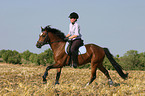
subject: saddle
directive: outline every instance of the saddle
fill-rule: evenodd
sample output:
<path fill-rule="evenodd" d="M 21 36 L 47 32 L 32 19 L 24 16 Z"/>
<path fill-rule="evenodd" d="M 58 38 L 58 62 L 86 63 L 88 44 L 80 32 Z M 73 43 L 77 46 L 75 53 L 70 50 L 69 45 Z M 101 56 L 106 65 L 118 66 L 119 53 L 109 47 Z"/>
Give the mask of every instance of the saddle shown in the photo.
<path fill-rule="evenodd" d="M 66 54 L 71 55 L 71 43 L 67 42 L 66 41 L 65 50 Z M 88 51 L 86 51 L 86 47 L 83 45 L 84 46 L 80 46 L 78 50 L 78 55 L 84 54 Z"/>

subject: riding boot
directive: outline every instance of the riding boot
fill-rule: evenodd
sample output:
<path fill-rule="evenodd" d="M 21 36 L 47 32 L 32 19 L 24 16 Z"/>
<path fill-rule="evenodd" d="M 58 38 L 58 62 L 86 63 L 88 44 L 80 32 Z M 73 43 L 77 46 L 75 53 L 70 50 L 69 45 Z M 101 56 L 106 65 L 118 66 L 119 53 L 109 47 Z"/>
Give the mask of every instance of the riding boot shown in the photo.
<path fill-rule="evenodd" d="M 75 56 L 73 53 L 72 58 L 72 63 L 74 68 L 77 68 L 78 58 L 78 57 L 75 53 Z"/>

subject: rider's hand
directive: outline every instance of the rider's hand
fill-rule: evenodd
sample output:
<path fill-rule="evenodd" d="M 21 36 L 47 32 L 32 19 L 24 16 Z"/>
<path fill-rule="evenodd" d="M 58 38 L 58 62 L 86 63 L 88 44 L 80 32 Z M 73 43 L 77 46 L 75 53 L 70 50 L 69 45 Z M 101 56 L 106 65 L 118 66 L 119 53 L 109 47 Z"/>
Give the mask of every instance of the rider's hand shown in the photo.
<path fill-rule="evenodd" d="M 65 39 L 64 37 L 64 41 L 68 41 L 69 39 L 67 36 Z"/>

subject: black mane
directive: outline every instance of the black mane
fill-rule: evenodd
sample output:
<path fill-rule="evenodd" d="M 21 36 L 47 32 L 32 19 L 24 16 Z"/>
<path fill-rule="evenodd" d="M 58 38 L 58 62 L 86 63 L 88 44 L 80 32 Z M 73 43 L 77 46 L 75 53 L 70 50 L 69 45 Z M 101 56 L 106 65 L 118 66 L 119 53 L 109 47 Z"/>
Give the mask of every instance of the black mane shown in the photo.
<path fill-rule="evenodd" d="M 47 30 L 45 31 L 50 32 L 56 35 L 62 39 L 66 38 L 65 37 L 65 34 L 59 30 L 54 28 L 51 28 L 49 25 L 45 27 L 44 30 Z"/>

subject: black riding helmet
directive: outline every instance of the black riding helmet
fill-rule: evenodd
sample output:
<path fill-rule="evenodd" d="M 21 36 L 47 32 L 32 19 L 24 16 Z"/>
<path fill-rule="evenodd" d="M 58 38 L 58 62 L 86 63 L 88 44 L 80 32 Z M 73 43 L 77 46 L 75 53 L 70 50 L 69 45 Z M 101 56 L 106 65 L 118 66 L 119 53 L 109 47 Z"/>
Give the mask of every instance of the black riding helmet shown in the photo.
<path fill-rule="evenodd" d="M 77 13 L 73 12 L 69 15 L 69 18 L 74 18 L 78 19 L 79 17 Z"/>

